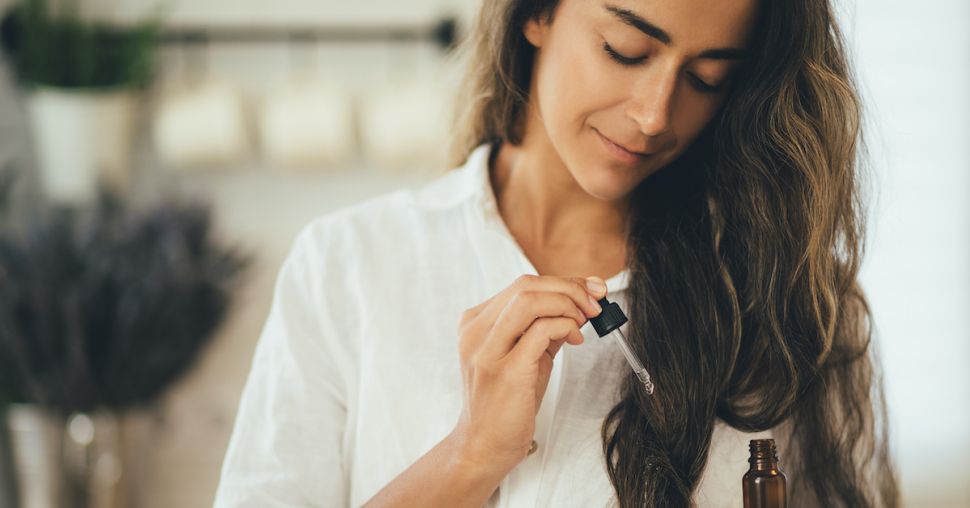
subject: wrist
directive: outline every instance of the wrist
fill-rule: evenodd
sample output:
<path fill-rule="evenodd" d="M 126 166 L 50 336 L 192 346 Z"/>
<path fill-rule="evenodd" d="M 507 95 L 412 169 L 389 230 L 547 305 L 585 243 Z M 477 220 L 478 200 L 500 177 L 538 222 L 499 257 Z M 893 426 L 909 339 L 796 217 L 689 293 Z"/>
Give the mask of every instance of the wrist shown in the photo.
<path fill-rule="evenodd" d="M 496 487 L 515 466 L 517 462 L 502 461 L 493 456 L 488 456 L 476 448 L 473 440 L 459 431 L 454 431 L 445 439 L 449 443 L 451 466 L 458 475 L 477 482 L 494 483 Z"/>

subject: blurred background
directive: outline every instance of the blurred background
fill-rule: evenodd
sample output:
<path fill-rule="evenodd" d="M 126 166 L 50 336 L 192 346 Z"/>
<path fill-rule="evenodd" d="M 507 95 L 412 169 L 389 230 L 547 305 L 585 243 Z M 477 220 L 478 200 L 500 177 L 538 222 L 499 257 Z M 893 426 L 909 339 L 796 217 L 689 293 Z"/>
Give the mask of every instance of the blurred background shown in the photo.
<path fill-rule="evenodd" d="M 270 302 L 275 275 L 298 229 L 317 215 L 397 188 L 417 186 L 443 173 L 450 99 L 458 68 L 448 59 L 453 43 L 466 32 L 481 0 L 275 0 L 169 0 L 166 4 L 150 0 L 0 0 L 5 51 L 0 53 L 0 256 L 9 282 L 0 291 L 0 402 L 8 407 L 0 431 L 0 506 L 46 506 L 204 507 L 212 503 L 238 400 Z M 837 1 L 865 104 L 872 182 L 867 252 L 862 278 L 872 305 L 890 407 L 890 430 L 906 506 L 970 507 L 970 192 L 970 4 L 964 0 L 934 0 L 915 5 L 901 0 Z M 27 379 L 29 390 L 9 388 L 13 379 Z M 52 477 L 65 479 L 57 493 L 50 488 Z"/>

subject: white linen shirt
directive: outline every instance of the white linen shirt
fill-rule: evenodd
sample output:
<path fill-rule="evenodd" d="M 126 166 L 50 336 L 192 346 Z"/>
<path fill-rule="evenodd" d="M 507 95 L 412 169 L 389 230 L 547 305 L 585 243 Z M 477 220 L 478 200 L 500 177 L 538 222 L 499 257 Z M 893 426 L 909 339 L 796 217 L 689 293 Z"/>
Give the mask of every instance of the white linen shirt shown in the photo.
<path fill-rule="evenodd" d="M 461 312 L 491 297 L 524 273 L 538 274 L 499 216 L 489 177 L 489 155 L 494 145 L 484 143 L 473 150 L 462 165 L 414 189 L 401 189 L 316 217 L 299 232 L 276 280 L 273 301 L 253 358 L 221 472 L 214 506 L 219 507 L 360 507 L 453 430 L 462 407 L 463 387 L 457 348 Z M 510 472 L 487 503 L 488 507 L 616 507 L 616 495 L 607 475 L 600 432 L 605 415 L 619 400 L 619 382 L 633 372 L 613 340 L 598 337 L 588 321 L 581 329 L 586 341 L 578 346 L 565 344 L 558 354 L 537 417 L 535 437 L 539 448 Z M 771 432 L 745 434 L 717 420 L 707 465 L 694 499 L 699 507 L 741 507 L 741 480 L 748 467 L 748 439 L 772 437 Z M 626 311 L 627 269 L 607 279 L 608 297 Z"/>

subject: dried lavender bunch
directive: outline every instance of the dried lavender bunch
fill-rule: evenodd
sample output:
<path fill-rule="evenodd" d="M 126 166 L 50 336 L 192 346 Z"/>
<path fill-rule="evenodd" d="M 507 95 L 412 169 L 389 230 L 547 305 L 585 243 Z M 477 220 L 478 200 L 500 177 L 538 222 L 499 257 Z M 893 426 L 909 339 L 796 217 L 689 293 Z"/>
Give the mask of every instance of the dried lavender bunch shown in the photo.
<path fill-rule="evenodd" d="M 207 205 L 170 200 L 140 212 L 111 190 L 102 187 L 95 207 L 43 207 L 20 219 L 12 219 L 10 199 L 0 198 L 6 207 L 0 233 L 0 397 L 41 403 L 66 413 L 100 408 L 123 409 L 151 402 L 191 366 L 229 310 L 232 295 L 251 259 L 234 247 L 220 246 L 211 236 L 211 212 Z"/>

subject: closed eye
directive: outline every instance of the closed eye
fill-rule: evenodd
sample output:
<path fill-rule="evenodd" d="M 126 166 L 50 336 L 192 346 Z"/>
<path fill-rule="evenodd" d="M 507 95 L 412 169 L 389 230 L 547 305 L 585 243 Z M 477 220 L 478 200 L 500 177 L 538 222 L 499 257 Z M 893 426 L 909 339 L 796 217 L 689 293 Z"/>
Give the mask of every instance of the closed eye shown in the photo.
<path fill-rule="evenodd" d="M 603 49 L 612 60 L 624 66 L 635 66 L 641 64 L 647 57 L 627 57 L 616 52 L 605 40 L 603 44 Z M 713 93 L 721 91 L 725 88 L 725 84 L 717 85 L 712 85 L 705 82 L 692 73 L 687 73 L 697 89 L 706 92 Z"/>
<path fill-rule="evenodd" d="M 630 66 L 637 65 L 646 59 L 646 57 L 626 57 L 616 52 L 608 43 L 604 42 L 603 47 L 604 51 L 615 61 L 623 65 Z"/>

